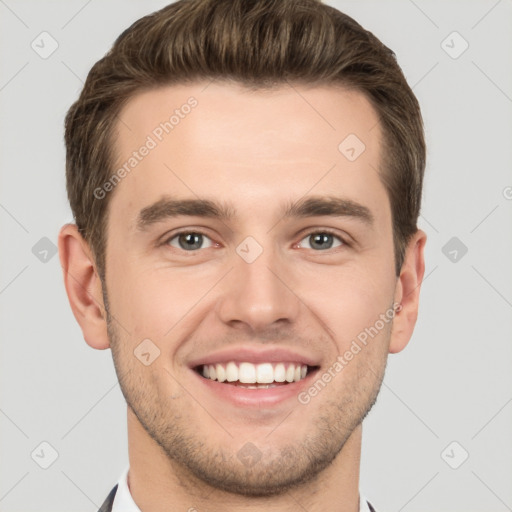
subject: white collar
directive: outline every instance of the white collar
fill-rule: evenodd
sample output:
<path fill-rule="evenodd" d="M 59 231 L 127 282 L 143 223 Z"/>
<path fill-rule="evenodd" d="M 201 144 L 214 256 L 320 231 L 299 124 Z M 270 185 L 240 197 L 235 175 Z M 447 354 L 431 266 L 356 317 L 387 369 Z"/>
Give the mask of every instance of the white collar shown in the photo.
<path fill-rule="evenodd" d="M 119 480 L 118 485 L 117 492 L 116 492 L 111 512 L 141 512 L 139 508 L 135 503 L 130 492 L 128 485 L 127 479 L 129 468 L 129 466 L 124 469 L 124 470 Z"/>
<path fill-rule="evenodd" d="M 129 468 L 128 466 L 123 472 L 119 480 L 117 490 L 112 508 L 112 512 L 142 512 L 135 503 L 129 489 L 127 479 Z M 360 492 L 360 507 L 359 512 L 371 512 L 366 499 Z"/>

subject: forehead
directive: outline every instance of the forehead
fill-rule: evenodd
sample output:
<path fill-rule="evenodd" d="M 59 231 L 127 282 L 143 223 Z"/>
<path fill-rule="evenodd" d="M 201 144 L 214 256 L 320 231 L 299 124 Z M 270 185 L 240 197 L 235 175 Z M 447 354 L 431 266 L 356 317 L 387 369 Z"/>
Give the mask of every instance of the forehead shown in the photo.
<path fill-rule="evenodd" d="M 111 198 L 110 210 L 116 209 L 134 225 L 138 212 L 166 195 L 188 198 L 216 198 L 234 205 L 239 215 L 253 215 L 255 208 L 263 208 L 270 216 L 273 205 L 280 210 L 284 198 L 288 203 L 305 195 L 338 194 L 371 205 L 374 216 L 389 216 L 387 197 L 379 178 L 381 155 L 381 133 L 376 112 L 362 93 L 335 86 L 309 87 L 285 84 L 274 90 L 249 90 L 237 84 L 213 82 L 192 84 L 167 86 L 141 93 L 132 98 L 120 112 L 115 147 L 117 158 L 115 172 L 124 169 Z"/>

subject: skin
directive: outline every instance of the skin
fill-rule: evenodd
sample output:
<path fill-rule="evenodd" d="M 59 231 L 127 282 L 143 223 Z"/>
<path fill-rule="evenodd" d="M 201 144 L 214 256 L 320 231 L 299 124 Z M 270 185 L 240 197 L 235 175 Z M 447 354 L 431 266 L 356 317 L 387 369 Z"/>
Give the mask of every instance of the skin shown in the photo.
<path fill-rule="evenodd" d="M 120 385 L 128 404 L 129 486 L 135 502 L 145 512 L 161 510 L 257 511 L 296 511 L 299 504 L 309 511 L 357 511 L 362 422 L 378 395 L 389 353 L 401 352 L 411 338 L 417 316 L 420 286 L 424 273 L 425 233 L 419 229 L 408 245 L 400 276 L 395 276 L 391 216 L 388 197 L 378 174 L 382 155 L 380 128 L 376 112 L 361 93 L 334 87 L 280 86 L 277 90 L 251 92 L 236 84 L 215 82 L 164 87 L 134 96 L 122 110 L 116 147 L 120 166 L 159 124 L 193 95 L 199 104 L 110 192 L 104 291 L 91 250 L 72 224 L 63 227 L 58 240 L 68 299 L 87 343 L 95 349 L 111 348 Z M 350 348 L 351 342 L 395 303 L 403 305 L 393 319 L 307 405 L 295 400 L 260 409 L 236 407 L 205 388 L 188 367 L 190 360 L 230 346 L 287 347 L 315 357 L 322 373 Z M 179 198 L 205 198 L 231 203 L 238 213 L 230 221 L 185 216 L 163 219 L 142 231 L 136 227 L 140 210 L 171 194 Z M 285 206 L 306 196 L 338 195 L 368 207 L 375 219 L 372 228 L 357 218 L 324 216 L 282 219 Z M 354 162 L 349 161 L 337 148 L 348 134 L 356 134 L 367 148 Z M 160 356 L 146 367 L 133 354 L 137 346 L 148 337 L 160 349 Z M 206 234 L 201 248 L 186 252 L 175 235 L 178 228 Z M 235 250 L 250 235 L 264 250 L 250 265 Z M 249 441 L 261 452 L 261 459 L 250 468 L 241 463 L 236 453 Z M 332 229 L 332 248 L 319 249 L 309 235 Z M 104 297 L 108 296 L 108 316 L 105 311 Z"/>

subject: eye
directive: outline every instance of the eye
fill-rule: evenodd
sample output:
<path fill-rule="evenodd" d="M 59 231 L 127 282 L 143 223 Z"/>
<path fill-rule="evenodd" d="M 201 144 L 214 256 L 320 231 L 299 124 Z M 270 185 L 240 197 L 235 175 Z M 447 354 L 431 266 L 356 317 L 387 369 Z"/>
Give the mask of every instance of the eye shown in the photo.
<path fill-rule="evenodd" d="M 314 231 L 316 232 L 311 232 L 304 238 L 299 242 L 300 246 L 305 239 L 310 245 L 310 247 L 305 247 L 316 249 L 321 251 L 331 249 L 334 247 L 338 247 L 348 245 L 345 241 L 335 234 L 328 231 Z M 335 238 L 339 241 L 338 245 L 333 245 Z"/>
<path fill-rule="evenodd" d="M 189 252 L 197 249 L 213 247 L 213 243 L 210 238 L 203 233 L 196 231 L 184 231 L 174 235 L 168 239 L 165 243 L 175 248 L 184 250 Z M 207 247 L 202 245 L 207 241 Z"/>

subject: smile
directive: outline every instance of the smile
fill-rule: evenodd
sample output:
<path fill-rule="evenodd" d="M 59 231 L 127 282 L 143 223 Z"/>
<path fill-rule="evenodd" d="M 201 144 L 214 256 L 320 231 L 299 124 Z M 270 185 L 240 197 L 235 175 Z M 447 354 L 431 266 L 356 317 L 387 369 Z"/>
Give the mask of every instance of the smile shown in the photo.
<path fill-rule="evenodd" d="M 306 377 L 308 373 L 308 368 L 314 368 L 304 364 L 289 362 L 283 362 L 275 363 L 267 362 L 258 364 L 254 364 L 249 362 L 241 362 L 229 361 L 231 362 L 205 365 L 201 365 L 195 369 L 205 378 L 222 383 L 230 384 L 251 389 L 266 389 L 295 382 L 298 382 Z"/>
<path fill-rule="evenodd" d="M 240 362 L 230 361 L 226 363 L 205 364 L 194 367 L 194 373 L 208 392 L 222 401 L 226 401 L 239 408 L 254 408 L 259 411 L 275 407 L 282 403 L 296 402 L 299 393 L 308 387 L 318 370 L 320 366 L 311 366 L 299 363 L 289 362 L 270 362 L 255 364 L 244 361 Z"/>

